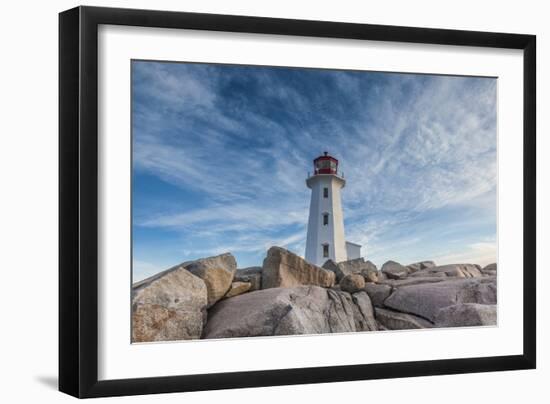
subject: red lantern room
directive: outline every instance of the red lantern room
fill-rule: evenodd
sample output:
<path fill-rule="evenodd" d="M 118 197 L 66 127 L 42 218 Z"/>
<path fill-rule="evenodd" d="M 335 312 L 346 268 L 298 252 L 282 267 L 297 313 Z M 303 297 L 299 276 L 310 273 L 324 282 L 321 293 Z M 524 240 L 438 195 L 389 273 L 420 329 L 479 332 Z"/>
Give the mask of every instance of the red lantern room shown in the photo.
<path fill-rule="evenodd" d="M 331 174 L 338 175 L 338 160 L 328 154 L 328 152 L 324 152 L 324 155 L 318 157 L 313 161 L 314 165 L 314 175 L 321 174 Z"/>

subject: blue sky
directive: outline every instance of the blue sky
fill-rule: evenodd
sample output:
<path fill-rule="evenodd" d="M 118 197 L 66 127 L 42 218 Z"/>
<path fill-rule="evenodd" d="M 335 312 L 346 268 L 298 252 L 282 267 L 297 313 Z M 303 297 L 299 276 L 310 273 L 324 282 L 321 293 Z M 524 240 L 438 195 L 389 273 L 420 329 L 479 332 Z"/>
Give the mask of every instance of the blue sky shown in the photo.
<path fill-rule="evenodd" d="M 136 61 L 132 63 L 133 187 L 133 255 L 134 281 L 184 261 L 229 251 L 234 254 L 240 267 L 261 265 L 267 249 L 276 244 L 304 256 L 309 196 L 305 181 L 313 159 L 326 150 L 337 158 L 348 182 L 342 192 L 346 239 L 363 245 L 362 254 L 379 266 L 390 259 L 404 263 L 433 258 L 438 264 L 465 262 L 484 264 L 496 261 L 496 79 L 389 73 Z"/>

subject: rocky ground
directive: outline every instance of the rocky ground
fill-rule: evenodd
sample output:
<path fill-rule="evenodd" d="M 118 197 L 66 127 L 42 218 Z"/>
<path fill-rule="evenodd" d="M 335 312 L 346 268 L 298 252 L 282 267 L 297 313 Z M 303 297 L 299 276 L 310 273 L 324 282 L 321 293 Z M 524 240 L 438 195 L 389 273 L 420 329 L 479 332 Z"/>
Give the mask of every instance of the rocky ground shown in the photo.
<path fill-rule="evenodd" d="M 458 264 L 438 266 L 430 260 L 405 266 L 389 260 L 379 270 L 372 262 L 359 259 L 338 263 L 329 260 L 321 267 L 313 265 L 296 255 L 282 248 L 272 247 L 268 252 L 262 266 L 238 269 L 235 258 L 230 253 L 183 263 L 133 285 L 132 296 L 132 341 L 140 342 L 192 339 L 353 332 L 447 327 L 496 325 L 496 263 L 483 267 L 471 264 Z"/>

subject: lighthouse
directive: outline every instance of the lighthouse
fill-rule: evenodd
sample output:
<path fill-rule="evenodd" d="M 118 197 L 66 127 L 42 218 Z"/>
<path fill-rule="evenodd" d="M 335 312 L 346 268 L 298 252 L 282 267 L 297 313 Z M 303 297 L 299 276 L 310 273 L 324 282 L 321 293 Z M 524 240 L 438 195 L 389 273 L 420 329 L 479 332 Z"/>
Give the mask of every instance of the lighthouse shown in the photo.
<path fill-rule="evenodd" d="M 346 181 L 338 170 L 338 160 L 327 153 L 313 160 L 313 175 L 307 177 L 306 184 L 311 190 L 311 195 L 305 256 L 307 261 L 320 266 L 330 259 L 337 263 L 351 259 L 359 258 L 361 246 L 357 244 L 345 241 L 344 221 L 340 190 L 344 188 Z"/>

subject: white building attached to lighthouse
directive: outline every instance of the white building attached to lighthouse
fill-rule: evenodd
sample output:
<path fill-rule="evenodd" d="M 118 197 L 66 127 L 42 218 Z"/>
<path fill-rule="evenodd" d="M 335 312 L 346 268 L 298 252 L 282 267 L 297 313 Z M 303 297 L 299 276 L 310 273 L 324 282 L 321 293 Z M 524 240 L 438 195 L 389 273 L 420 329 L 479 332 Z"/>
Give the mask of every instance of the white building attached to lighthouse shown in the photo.
<path fill-rule="evenodd" d="M 321 266 L 330 259 L 337 263 L 360 257 L 360 245 L 345 241 L 345 236 L 343 214 L 340 191 L 344 187 L 346 182 L 338 170 L 338 160 L 326 153 L 322 156 L 317 157 L 314 161 L 314 173 L 306 179 L 306 184 L 311 190 L 311 197 L 307 235 L 305 259 L 314 264 Z"/>

